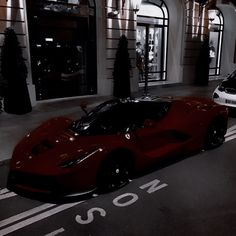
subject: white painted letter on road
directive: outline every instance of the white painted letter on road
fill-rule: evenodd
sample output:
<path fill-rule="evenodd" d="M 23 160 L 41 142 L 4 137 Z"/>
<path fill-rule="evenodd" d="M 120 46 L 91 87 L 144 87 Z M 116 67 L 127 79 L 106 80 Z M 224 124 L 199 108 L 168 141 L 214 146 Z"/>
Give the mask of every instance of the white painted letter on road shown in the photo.
<path fill-rule="evenodd" d="M 91 223 L 94 219 L 94 215 L 93 213 L 97 211 L 102 217 L 105 217 L 106 215 L 106 211 L 104 209 L 100 208 L 99 208 L 95 207 L 97 208 L 92 208 L 88 210 L 87 214 L 87 218 L 86 220 L 82 220 L 82 217 L 79 215 L 77 215 L 75 219 L 77 223 L 82 224 L 87 224 Z"/>
<path fill-rule="evenodd" d="M 161 180 L 155 179 L 154 180 L 150 182 L 139 187 L 140 189 L 144 189 L 148 188 L 147 192 L 149 193 L 149 194 L 159 190 L 163 188 L 168 186 L 168 185 L 164 183 L 164 184 L 159 185 L 160 181 Z"/>
<path fill-rule="evenodd" d="M 117 197 L 113 200 L 113 204 L 118 207 L 124 207 L 128 206 L 132 204 L 138 200 L 138 196 L 136 194 L 130 193 L 126 193 L 124 194 L 123 194 Z M 131 197 L 132 198 L 128 201 L 122 202 L 119 201 L 122 199 L 127 197 Z"/>

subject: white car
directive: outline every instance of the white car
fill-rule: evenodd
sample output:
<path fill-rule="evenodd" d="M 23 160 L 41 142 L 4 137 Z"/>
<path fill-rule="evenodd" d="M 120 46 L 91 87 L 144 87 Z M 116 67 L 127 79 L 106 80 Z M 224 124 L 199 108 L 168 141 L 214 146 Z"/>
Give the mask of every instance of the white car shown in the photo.
<path fill-rule="evenodd" d="M 236 107 L 236 70 L 234 70 L 231 74 L 218 85 L 213 94 L 213 99 L 216 103 L 230 107 Z"/>

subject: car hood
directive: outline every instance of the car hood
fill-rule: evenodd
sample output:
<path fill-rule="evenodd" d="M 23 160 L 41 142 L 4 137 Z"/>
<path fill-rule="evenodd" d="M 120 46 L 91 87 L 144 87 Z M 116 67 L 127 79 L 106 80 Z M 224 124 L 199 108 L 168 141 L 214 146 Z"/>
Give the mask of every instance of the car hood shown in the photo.
<path fill-rule="evenodd" d="M 231 88 L 236 89 L 236 79 L 227 79 L 221 82 L 223 83 L 221 85 L 225 87 L 226 88 Z"/>
<path fill-rule="evenodd" d="M 35 130 L 25 136 L 17 145 L 14 150 L 11 162 L 11 169 L 26 170 L 32 172 L 37 172 L 42 173 L 42 171 L 46 173 L 53 173 L 60 164 L 61 162 L 75 158 L 86 153 L 94 150 L 98 148 L 98 144 L 94 144 L 94 142 L 90 137 L 86 136 L 80 136 L 74 132 L 69 129 L 69 127 L 72 122 L 73 121 L 65 118 L 55 118 L 43 124 Z"/>

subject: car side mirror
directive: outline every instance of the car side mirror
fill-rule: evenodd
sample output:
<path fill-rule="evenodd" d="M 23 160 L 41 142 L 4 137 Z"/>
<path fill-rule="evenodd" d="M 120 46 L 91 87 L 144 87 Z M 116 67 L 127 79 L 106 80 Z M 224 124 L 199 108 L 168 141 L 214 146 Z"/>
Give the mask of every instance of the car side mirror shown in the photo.
<path fill-rule="evenodd" d="M 152 120 L 150 119 L 145 119 L 144 124 L 145 129 L 146 128 L 150 128 L 154 126 L 154 124 Z"/>

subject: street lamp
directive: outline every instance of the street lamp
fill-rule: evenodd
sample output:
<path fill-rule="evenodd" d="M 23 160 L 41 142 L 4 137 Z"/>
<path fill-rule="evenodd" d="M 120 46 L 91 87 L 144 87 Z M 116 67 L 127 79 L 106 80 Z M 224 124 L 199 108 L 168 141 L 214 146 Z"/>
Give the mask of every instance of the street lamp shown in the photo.
<path fill-rule="evenodd" d="M 142 1 L 143 0 L 130 0 L 131 2 L 131 10 L 132 8 L 134 12 L 137 13 L 139 11 Z"/>

